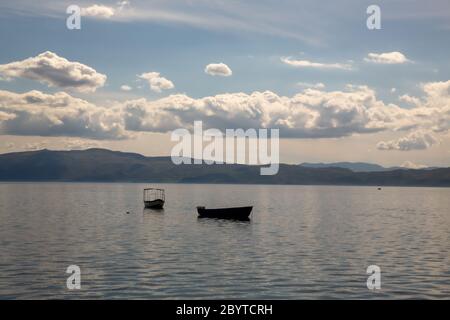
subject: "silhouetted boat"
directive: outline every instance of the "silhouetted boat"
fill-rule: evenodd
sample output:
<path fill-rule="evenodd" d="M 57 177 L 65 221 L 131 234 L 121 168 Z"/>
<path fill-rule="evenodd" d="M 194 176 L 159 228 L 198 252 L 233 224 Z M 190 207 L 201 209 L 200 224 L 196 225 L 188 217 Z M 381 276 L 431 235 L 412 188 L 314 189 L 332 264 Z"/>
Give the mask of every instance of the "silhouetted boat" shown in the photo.
<path fill-rule="evenodd" d="M 165 201 L 165 193 L 164 189 L 150 188 L 146 188 L 148 189 L 144 189 L 144 195 L 143 193 L 145 209 L 146 208 L 157 209 L 162 209 L 164 205 Z"/>
<path fill-rule="evenodd" d="M 251 206 L 242 207 L 226 208 L 207 209 L 200 205 L 197 209 L 199 217 L 212 218 L 226 219 L 243 220 L 248 220 L 253 207 Z"/>

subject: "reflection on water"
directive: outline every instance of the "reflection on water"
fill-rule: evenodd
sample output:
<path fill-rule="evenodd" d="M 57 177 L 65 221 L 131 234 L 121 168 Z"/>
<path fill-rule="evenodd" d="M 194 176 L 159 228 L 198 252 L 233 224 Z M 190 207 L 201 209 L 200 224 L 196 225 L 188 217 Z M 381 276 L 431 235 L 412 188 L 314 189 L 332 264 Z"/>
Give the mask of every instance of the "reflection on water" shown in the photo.
<path fill-rule="evenodd" d="M 143 214 L 150 214 L 154 213 L 156 214 L 160 214 L 164 213 L 164 208 L 144 208 L 143 210 Z"/>
<path fill-rule="evenodd" d="M 233 219 L 225 218 L 215 218 L 200 216 L 198 216 L 198 220 L 207 220 L 209 223 L 211 220 L 222 221 L 227 221 L 231 223 L 244 222 L 244 223 L 247 222 L 247 223 L 251 221 L 251 219 L 249 218 L 231 218 Z"/>
<path fill-rule="evenodd" d="M 397 188 L 349 187 L 222 185 L 159 185 L 167 190 L 164 210 L 143 209 L 142 189 L 148 185 L 130 184 L 115 184 L 25 183 L 21 184 L 0 184 L 0 298 L 255 298 L 315 299 L 320 298 L 450 298 L 450 189 L 426 188 Z M 243 206 L 254 204 L 252 221 L 235 221 L 215 219 L 198 219 L 196 209 L 199 204 L 209 207 Z M 369 291 L 366 286 L 366 267 L 374 264 L 380 266 L 382 273 L 382 289 L 378 292 Z M 73 264 L 81 266 L 81 291 L 66 290 L 66 267 Z"/>

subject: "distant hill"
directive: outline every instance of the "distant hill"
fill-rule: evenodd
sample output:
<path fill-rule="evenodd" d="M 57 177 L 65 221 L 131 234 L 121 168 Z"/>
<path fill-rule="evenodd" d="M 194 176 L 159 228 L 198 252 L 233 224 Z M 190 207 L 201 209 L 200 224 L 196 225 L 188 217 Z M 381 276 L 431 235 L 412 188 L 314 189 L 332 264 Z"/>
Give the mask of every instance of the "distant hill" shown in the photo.
<path fill-rule="evenodd" d="M 140 154 L 119 152 L 102 149 L 91 149 L 80 151 L 55 151 L 45 150 L 4 154 L 0 155 L 0 181 L 63 181 L 86 182 L 166 182 L 189 183 L 227 183 L 250 184 L 290 184 L 313 185 L 358 185 L 403 186 L 450 186 L 450 168 L 444 168 L 425 170 L 409 170 L 405 169 L 388 171 L 354 172 L 349 169 L 336 167 L 314 168 L 305 166 L 280 164 L 279 174 L 272 176 L 260 176 L 260 166 L 238 165 L 234 164 L 224 165 L 174 165 L 169 157 L 146 157 Z"/>
<path fill-rule="evenodd" d="M 401 168 L 386 168 L 382 166 L 376 164 L 360 162 L 336 162 L 334 163 L 303 163 L 299 165 L 310 168 L 328 168 L 332 167 L 349 169 L 355 172 L 378 172 L 397 169 Z"/>

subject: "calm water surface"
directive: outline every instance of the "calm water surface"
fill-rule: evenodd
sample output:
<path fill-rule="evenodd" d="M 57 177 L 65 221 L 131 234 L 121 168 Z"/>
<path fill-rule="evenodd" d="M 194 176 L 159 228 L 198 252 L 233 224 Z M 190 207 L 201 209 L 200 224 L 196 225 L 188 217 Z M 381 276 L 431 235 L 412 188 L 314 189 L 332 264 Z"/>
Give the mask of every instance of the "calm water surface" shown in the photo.
<path fill-rule="evenodd" d="M 2 183 L 0 189 L 0 299 L 91 298 L 163 299 L 170 298 L 314 299 L 324 298 L 339 299 L 450 298 L 450 188 L 384 188 L 379 191 L 373 187 L 214 185 L 158 185 L 166 189 L 166 207 L 161 212 L 142 209 L 142 189 L 148 185 L 131 184 L 25 183 L 21 184 Z M 195 209 L 196 205 L 228 206 L 254 204 L 252 222 L 198 219 Z M 382 289 L 376 293 L 366 288 L 366 267 L 377 264 L 382 270 Z M 66 290 L 66 268 L 73 263 L 81 268 L 81 291 Z"/>

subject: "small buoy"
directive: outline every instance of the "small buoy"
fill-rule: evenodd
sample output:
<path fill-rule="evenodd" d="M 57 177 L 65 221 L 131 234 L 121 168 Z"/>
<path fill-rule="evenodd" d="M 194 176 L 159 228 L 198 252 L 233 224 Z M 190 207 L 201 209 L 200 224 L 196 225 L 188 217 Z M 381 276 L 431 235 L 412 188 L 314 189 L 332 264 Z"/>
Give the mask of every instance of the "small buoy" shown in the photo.
<path fill-rule="evenodd" d="M 127 210 L 126 214 L 130 214 L 129 210 L 128 212 Z"/>

